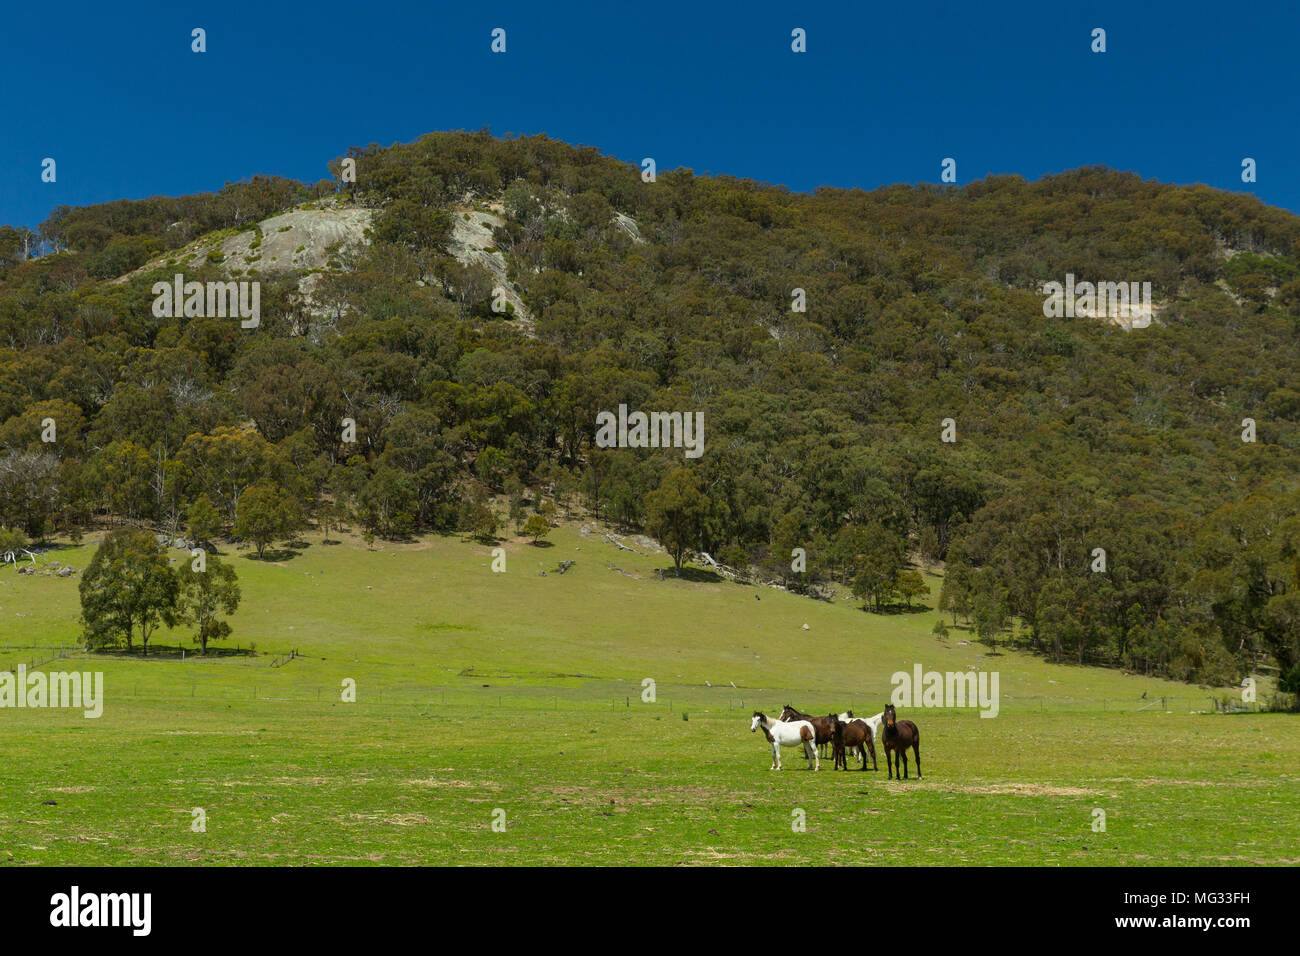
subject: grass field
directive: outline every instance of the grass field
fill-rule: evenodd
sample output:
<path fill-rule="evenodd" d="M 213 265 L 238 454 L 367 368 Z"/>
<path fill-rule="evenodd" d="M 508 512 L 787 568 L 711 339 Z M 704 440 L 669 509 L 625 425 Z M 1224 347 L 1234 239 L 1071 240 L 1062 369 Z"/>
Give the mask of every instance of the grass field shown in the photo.
<path fill-rule="evenodd" d="M 970 645 L 959 628 L 945 644 L 929 634 L 935 612 L 888 615 L 710 579 L 657 579 L 666 557 L 636 555 L 565 526 L 544 549 L 509 541 L 506 574 L 492 573 L 490 548 L 438 536 L 403 545 L 322 544 L 319 539 L 268 562 L 230 551 L 245 596 L 228 646 L 212 657 L 88 655 L 77 650 L 78 579 L 0 571 L 0 669 L 43 660 L 43 669 L 103 671 L 106 702 L 98 721 L 69 710 L 1 709 L 0 864 L 707 864 L 711 863 L 1225 865 L 1300 863 L 1300 721 L 1280 714 L 1207 714 L 1214 691 Z M 807 773 L 793 749 L 775 774 L 762 735 L 749 733 L 749 712 L 790 703 L 815 714 L 847 708 L 875 714 L 888 699 L 891 674 L 917 662 L 928 670 L 965 671 L 970 664 L 1000 673 L 1000 715 L 982 720 L 975 711 L 909 709 L 922 734 L 923 780 L 887 781 L 882 752 L 879 772 Z M 41 556 L 84 569 L 94 548 L 91 541 Z M 192 649 L 185 634 L 163 631 L 156 643 Z M 645 678 L 656 682 L 655 703 L 640 700 Z M 356 681 L 356 703 L 340 700 L 346 679 Z M 206 831 L 191 829 L 196 807 L 206 813 Z M 578 562 L 563 576 L 553 572 L 560 559 Z M 1094 832 L 1095 809 L 1105 811 L 1105 831 Z"/>

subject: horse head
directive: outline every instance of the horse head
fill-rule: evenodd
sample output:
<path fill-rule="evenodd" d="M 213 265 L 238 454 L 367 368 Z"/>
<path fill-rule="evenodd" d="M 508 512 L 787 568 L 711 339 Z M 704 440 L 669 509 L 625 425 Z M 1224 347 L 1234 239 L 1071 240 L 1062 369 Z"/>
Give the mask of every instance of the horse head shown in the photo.
<path fill-rule="evenodd" d="M 764 726 L 767 719 L 761 712 L 755 711 L 751 723 L 751 732 L 755 732 L 760 726 Z"/>
<path fill-rule="evenodd" d="M 894 705 L 893 707 L 892 703 L 885 705 L 882 715 L 882 726 L 890 729 L 896 725 L 897 721 Z"/>

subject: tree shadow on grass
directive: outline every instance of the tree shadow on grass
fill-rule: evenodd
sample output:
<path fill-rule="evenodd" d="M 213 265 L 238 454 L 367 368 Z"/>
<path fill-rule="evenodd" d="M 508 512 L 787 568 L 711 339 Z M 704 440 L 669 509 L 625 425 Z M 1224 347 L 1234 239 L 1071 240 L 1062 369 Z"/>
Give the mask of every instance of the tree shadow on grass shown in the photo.
<path fill-rule="evenodd" d="M 67 550 L 73 550 L 81 547 L 86 543 L 84 539 L 79 542 L 66 542 L 45 540 L 31 544 L 29 549 L 39 556 L 48 553 L 55 553 Z M 28 550 L 28 548 L 24 548 L 21 550 Z"/>
<path fill-rule="evenodd" d="M 915 604 L 910 605 L 896 602 L 882 604 L 878 610 L 872 605 L 865 605 L 862 609 L 870 613 L 890 616 L 911 614 L 934 613 L 933 609 L 925 605 Z"/>
<path fill-rule="evenodd" d="M 97 648 L 90 652 L 96 656 L 107 656 L 129 660 L 178 660 L 201 656 L 201 648 L 196 644 L 158 644 L 151 641 L 146 656 L 137 640 L 130 652 L 123 647 Z M 256 656 L 257 652 L 246 645 L 225 647 L 213 642 L 208 645 L 206 658 L 242 658 Z"/>
<path fill-rule="evenodd" d="M 912 613 L 922 609 L 918 608 L 908 609 L 902 605 L 894 604 L 886 604 L 882 605 L 878 608 L 871 604 L 860 605 L 860 609 L 867 613 L 883 616 L 894 616 Z"/>
<path fill-rule="evenodd" d="M 682 567 L 679 575 L 673 566 L 662 569 L 657 569 L 659 574 L 664 580 L 677 579 L 694 583 L 721 583 L 724 579 L 715 571 L 687 566 Z"/>
<path fill-rule="evenodd" d="M 255 551 L 249 557 L 250 559 L 269 563 L 289 561 L 303 553 L 295 547 L 297 543 L 287 543 L 277 548 L 269 547 L 265 548 L 260 558 Z"/>

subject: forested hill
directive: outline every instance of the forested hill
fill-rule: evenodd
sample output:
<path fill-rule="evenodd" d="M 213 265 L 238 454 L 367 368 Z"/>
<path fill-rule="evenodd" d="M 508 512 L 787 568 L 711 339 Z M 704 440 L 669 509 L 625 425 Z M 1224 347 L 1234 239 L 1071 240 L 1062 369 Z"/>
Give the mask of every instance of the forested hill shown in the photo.
<path fill-rule="evenodd" d="M 1016 639 L 1054 656 L 1209 682 L 1237 680 L 1254 667 L 1279 667 L 1285 687 L 1300 681 L 1300 218 L 1241 194 L 1163 185 L 1101 168 L 1079 169 L 1033 182 L 1001 175 L 960 187 L 908 186 L 802 194 L 732 178 L 663 170 L 648 183 L 639 167 L 541 137 L 495 139 L 484 133 L 438 133 L 407 145 L 353 149 L 315 186 L 262 176 L 209 194 L 58 209 L 36 234 L 0 227 L 0 523 L 25 540 L 122 521 L 223 540 L 240 532 L 240 498 L 280 507 L 286 522 L 354 520 L 381 537 L 457 528 L 490 539 L 500 517 L 520 525 L 531 510 L 573 507 L 657 536 L 680 555 L 703 550 L 731 567 L 759 567 L 799 588 L 829 578 L 850 584 L 871 611 L 886 610 L 915 584 L 908 555 L 948 562 L 942 604 L 990 643 Z M 704 451 L 595 447 L 597 413 L 627 408 L 705 414 Z M 1090 314 L 1045 318 L 1043 284 L 1151 282 L 1155 320 L 1131 330 Z M 260 282 L 260 324 L 248 329 L 232 317 L 156 317 L 154 283 L 196 279 Z M 807 548 L 808 573 L 792 574 L 790 551 Z"/>

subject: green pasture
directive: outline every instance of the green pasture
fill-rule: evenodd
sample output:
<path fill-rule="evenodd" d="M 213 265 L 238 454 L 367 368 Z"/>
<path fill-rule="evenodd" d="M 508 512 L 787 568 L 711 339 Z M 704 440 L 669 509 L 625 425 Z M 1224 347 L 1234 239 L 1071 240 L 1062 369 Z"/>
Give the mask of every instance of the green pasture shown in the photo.
<path fill-rule="evenodd" d="M 328 546 L 317 537 L 261 561 L 229 549 L 244 592 L 231 640 L 200 659 L 184 631 L 158 633 L 151 656 L 89 655 L 79 649 L 77 578 L 0 569 L 0 668 L 101 671 L 105 712 L 95 721 L 68 710 L 0 709 L 0 864 L 706 864 L 710 863 L 1228 865 L 1300 863 L 1300 723 L 1282 714 L 1211 714 L 1211 697 L 1229 693 L 1089 667 L 1058 665 L 1015 651 L 991 652 L 958 627 L 944 643 L 930 633 L 935 611 L 872 616 L 847 600 L 831 604 L 693 573 L 682 581 L 655 573 L 672 565 L 663 555 L 638 555 L 566 526 L 547 548 L 506 541 L 506 573 L 493 573 L 491 548 L 447 536 L 369 549 L 355 539 Z M 784 771 L 771 773 L 766 743 L 748 728 L 752 709 L 877 712 L 888 699 L 891 674 L 919 663 L 928 671 L 996 670 L 1000 677 L 1000 716 L 982 720 L 974 710 L 909 710 L 921 730 L 924 779 L 889 782 L 881 753 L 878 772 L 808 773 L 794 750 L 783 753 Z M 49 551 L 40 560 L 85 568 L 95 543 Z M 655 681 L 655 702 L 641 700 L 645 679 Z M 344 682 L 355 682 L 356 703 L 341 700 Z M 206 831 L 192 829 L 195 808 L 206 814 Z"/>

